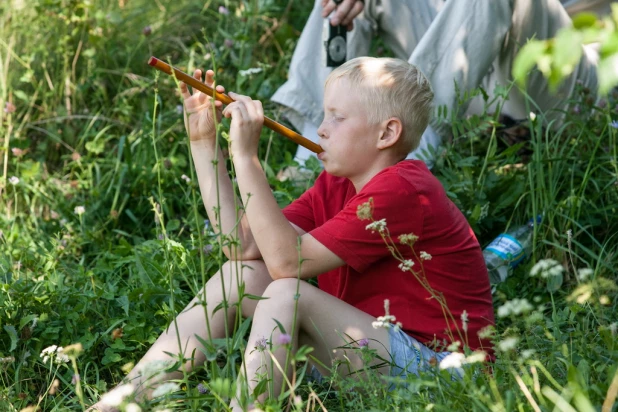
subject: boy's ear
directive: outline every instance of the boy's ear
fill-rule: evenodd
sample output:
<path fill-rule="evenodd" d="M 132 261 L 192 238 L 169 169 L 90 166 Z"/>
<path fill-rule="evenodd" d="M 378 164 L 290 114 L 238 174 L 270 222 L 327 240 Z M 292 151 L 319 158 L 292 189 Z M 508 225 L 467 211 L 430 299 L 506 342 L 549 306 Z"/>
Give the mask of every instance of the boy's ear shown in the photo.
<path fill-rule="evenodd" d="M 396 117 L 392 117 L 385 121 L 381 130 L 377 144 L 377 148 L 381 150 L 387 148 L 392 147 L 397 144 L 400 139 L 402 135 L 403 127 L 402 123 L 400 119 Z"/>

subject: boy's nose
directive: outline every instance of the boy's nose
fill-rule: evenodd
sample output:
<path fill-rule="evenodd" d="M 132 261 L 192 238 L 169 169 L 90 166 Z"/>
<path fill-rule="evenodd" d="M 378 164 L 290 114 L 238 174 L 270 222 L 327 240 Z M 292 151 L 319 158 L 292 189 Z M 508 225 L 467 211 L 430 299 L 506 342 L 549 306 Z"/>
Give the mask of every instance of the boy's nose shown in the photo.
<path fill-rule="evenodd" d="M 317 131 L 317 135 L 322 138 L 326 138 L 325 131 L 326 133 L 326 129 L 324 123 L 325 123 L 323 120 L 322 122 L 318 128 Z"/>

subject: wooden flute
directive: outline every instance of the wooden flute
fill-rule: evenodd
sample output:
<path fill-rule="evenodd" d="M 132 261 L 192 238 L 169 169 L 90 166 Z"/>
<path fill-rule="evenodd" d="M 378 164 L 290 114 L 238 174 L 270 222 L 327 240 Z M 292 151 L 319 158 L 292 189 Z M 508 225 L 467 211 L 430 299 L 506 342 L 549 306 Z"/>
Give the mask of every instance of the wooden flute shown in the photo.
<path fill-rule="evenodd" d="M 166 74 L 173 75 L 179 80 L 227 105 L 235 100 L 225 94 L 218 92 L 204 83 L 168 64 L 153 56 L 148 61 L 149 65 Z M 264 116 L 264 126 L 278 133 L 300 145 L 315 153 L 319 153 L 324 150 L 317 144 L 297 133 L 285 126 L 273 120 L 268 117 Z"/>

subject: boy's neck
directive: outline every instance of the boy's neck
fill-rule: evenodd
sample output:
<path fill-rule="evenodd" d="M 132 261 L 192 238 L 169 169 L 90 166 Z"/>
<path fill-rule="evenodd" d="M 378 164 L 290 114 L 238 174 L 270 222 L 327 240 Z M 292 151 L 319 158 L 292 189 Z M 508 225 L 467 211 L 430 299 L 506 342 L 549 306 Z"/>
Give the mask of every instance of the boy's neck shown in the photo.
<path fill-rule="evenodd" d="M 393 159 L 376 163 L 370 168 L 365 172 L 356 176 L 348 177 L 348 178 L 352 183 L 355 188 L 357 194 L 359 193 L 365 185 L 379 173 L 383 170 L 387 168 L 395 165 L 401 161 L 399 160 Z"/>

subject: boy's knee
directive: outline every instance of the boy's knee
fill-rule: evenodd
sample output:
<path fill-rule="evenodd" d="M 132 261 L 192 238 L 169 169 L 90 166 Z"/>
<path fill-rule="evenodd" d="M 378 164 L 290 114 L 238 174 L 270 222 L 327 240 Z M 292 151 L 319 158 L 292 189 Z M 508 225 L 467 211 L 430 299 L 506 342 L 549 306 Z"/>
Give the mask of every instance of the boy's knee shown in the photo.
<path fill-rule="evenodd" d="M 298 282 L 305 283 L 295 278 L 290 278 L 288 279 L 280 279 L 272 281 L 269 285 L 264 292 L 263 296 L 268 298 L 272 302 L 284 303 L 286 301 L 295 301 L 298 288 Z"/>

